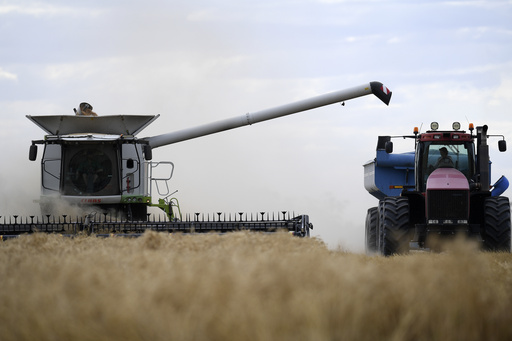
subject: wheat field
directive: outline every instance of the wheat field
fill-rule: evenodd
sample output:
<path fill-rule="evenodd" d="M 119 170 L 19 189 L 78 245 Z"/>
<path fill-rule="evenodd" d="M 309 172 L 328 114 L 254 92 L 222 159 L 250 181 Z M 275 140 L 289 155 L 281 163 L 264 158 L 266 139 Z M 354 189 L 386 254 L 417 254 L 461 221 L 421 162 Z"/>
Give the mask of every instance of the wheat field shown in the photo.
<path fill-rule="evenodd" d="M 420 253 L 385 258 L 328 249 L 323 242 L 315 238 L 303 239 L 292 237 L 285 233 L 267 234 L 241 233 L 197 235 L 164 234 L 149 232 L 138 239 L 81 237 L 73 239 L 53 235 L 37 234 L 0 243 L 0 339 L 5 340 L 512 340 L 512 324 L 510 304 L 512 300 L 512 255 L 504 253 L 482 253 L 473 245 L 458 241 L 442 253 Z"/>

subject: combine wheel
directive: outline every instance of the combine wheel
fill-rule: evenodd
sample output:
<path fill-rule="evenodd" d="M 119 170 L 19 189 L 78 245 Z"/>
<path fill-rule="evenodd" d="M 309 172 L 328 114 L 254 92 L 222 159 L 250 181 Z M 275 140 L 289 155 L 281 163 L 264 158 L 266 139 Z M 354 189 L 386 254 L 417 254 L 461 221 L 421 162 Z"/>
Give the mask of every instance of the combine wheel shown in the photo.
<path fill-rule="evenodd" d="M 509 199 L 506 197 L 497 196 L 499 197 L 490 197 L 485 199 L 484 208 L 484 227 L 482 235 L 484 249 L 491 251 L 502 251 L 511 252 L 511 220 Z"/>
<path fill-rule="evenodd" d="M 368 209 L 365 226 L 365 234 L 366 252 L 370 253 L 378 251 L 377 245 L 378 237 L 377 239 L 378 223 L 378 207 L 373 207 Z"/>
<path fill-rule="evenodd" d="M 403 254 L 409 252 L 410 235 L 409 224 L 409 202 L 408 198 L 400 197 L 386 197 L 382 203 L 382 211 L 381 235 L 382 239 L 381 244 L 381 251 L 384 256 L 389 256 L 395 254 Z"/>

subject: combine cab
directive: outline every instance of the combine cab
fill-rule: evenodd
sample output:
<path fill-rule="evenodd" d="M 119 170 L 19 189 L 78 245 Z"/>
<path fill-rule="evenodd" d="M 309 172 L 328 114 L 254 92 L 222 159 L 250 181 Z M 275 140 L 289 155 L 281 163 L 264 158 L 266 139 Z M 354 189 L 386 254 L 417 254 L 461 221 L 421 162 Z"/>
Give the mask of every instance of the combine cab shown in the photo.
<path fill-rule="evenodd" d="M 364 165 L 364 184 L 366 189 L 379 200 L 379 205 L 368 210 L 365 227 L 366 247 L 368 251 L 391 255 L 397 253 L 406 253 L 411 249 L 422 249 L 435 247 L 439 238 L 448 237 L 461 233 L 480 241 L 486 250 L 510 252 L 511 242 L 511 225 L 509 199 L 500 195 L 508 188 L 508 181 L 503 175 L 492 187 L 490 183 L 491 163 L 489 157 L 487 126 L 477 127 L 475 135 L 473 124 L 469 126 L 470 133 L 460 130 L 460 124 L 455 122 L 451 131 L 438 131 L 438 125 L 435 121 L 431 126 L 431 130 L 419 135 L 416 127 L 413 135 L 400 137 L 413 139 L 415 143 L 415 152 L 393 154 L 393 144 L 390 136 L 380 136 L 378 140 L 376 158 Z M 503 153 L 506 149 L 506 143 L 502 135 L 497 147 Z"/>
<path fill-rule="evenodd" d="M 32 161 L 36 159 L 38 144 L 45 145 L 41 162 L 41 191 L 40 206 L 43 215 L 55 215 L 63 201 L 71 205 L 94 206 L 104 212 L 122 213 L 129 220 L 146 220 L 147 208 L 151 204 L 151 192 L 152 170 L 162 163 L 151 163 L 151 149 L 148 143 L 137 139 L 136 135 L 145 127 L 155 120 L 159 116 L 110 116 L 96 117 L 74 116 L 28 116 L 28 118 L 48 133 L 44 140 L 32 142 L 30 157 Z M 169 180 L 172 174 L 172 163 L 170 169 Z"/>
<path fill-rule="evenodd" d="M 38 144 L 44 147 L 41 163 L 41 192 L 40 203 L 42 216 L 20 217 L 16 216 L 0 217 L 0 236 L 7 237 L 36 231 L 55 232 L 66 234 L 74 234 L 81 231 L 103 235 L 110 233 L 136 235 L 148 229 L 171 232 L 197 232 L 246 230 L 267 232 L 284 229 L 298 236 L 309 236 L 309 230 L 312 226 L 307 215 L 291 215 L 285 212 L 272 215 L 263 213 L 253 216 L 239 214 L 232 216 L 217 214 L 210 216 L 195 214 L 182 217 L 177 198 L 171 198 L 168 182 L 172 177 L 174 166 L 170 161 L 152 162 L 152 150 L 159 147 L 300 112 L 370 94 L 374 94 L 386 104 L 390 102 L 391 92 L 379 82 L 371 82 L 364 85 L 319 96 L 297 102 L 183 130 L 145 138 L 138 138 L 137 134 L 159 117 L 151 115 L 85 116 L 26 116 L 48 134 L 41 140 L 33 140 L 28 158 L 32 161 L 37 160 Z M 166 214 L 165 221 L 149 221 L 148 208 L 152 206 L 160 207 Z M 74 217 L 68 211 L 70 207 L 83 209 L 86 214 Z M 156 188 L 159 197 L 154 204 L 152 188 Z"/>

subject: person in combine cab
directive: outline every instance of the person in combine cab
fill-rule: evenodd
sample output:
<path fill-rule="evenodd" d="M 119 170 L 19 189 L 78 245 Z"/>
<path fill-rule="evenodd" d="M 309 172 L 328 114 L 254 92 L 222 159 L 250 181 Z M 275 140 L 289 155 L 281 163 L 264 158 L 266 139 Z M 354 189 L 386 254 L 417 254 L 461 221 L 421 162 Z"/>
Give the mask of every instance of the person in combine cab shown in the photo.
<path fill-rule="evenodd" d="M 439 149 L 441 156 L 437 161 L 434 167 L 435 169 L 440 168 L 453 168 L 454 166 L 453 160 L 451 158 L 448 154 L 448 151 L 446 147 L 443 147 Z"/>
<path fill-rule="evenodd" d="M 83 102 L 81 104 L 80 102 L 79 108 L 78 110 L 74 109 L 76 115 L 79 116 L 99 116 L 94 112 L 92 110 L 93 108 L 89 103 Z"/>

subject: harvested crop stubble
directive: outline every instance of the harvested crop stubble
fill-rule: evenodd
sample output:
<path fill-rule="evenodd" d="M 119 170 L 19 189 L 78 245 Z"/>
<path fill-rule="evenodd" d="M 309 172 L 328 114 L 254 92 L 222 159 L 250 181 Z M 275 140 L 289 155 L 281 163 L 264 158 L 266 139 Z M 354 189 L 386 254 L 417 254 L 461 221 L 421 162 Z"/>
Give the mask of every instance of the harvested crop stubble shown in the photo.
<path fill-rule="evenodd" d="M 283 233 L 269 235 L 248 233 L 193 235 L 171 235 L 149 232 L 137 239 L 80 237 L 72 239 L 42 233 L 0 243 L 0 334 L 3 340 L 247 340 L 499 340 L 512 339 L 512 327 L 509 317 L 512 292 L 512 255 L 503 253 L 482 253 L 465 244 L 454 244 L 451 251 L 439 254 L 420 253 L 386 258 L 329 250 L 320 240 L 295 238 Z"/>

